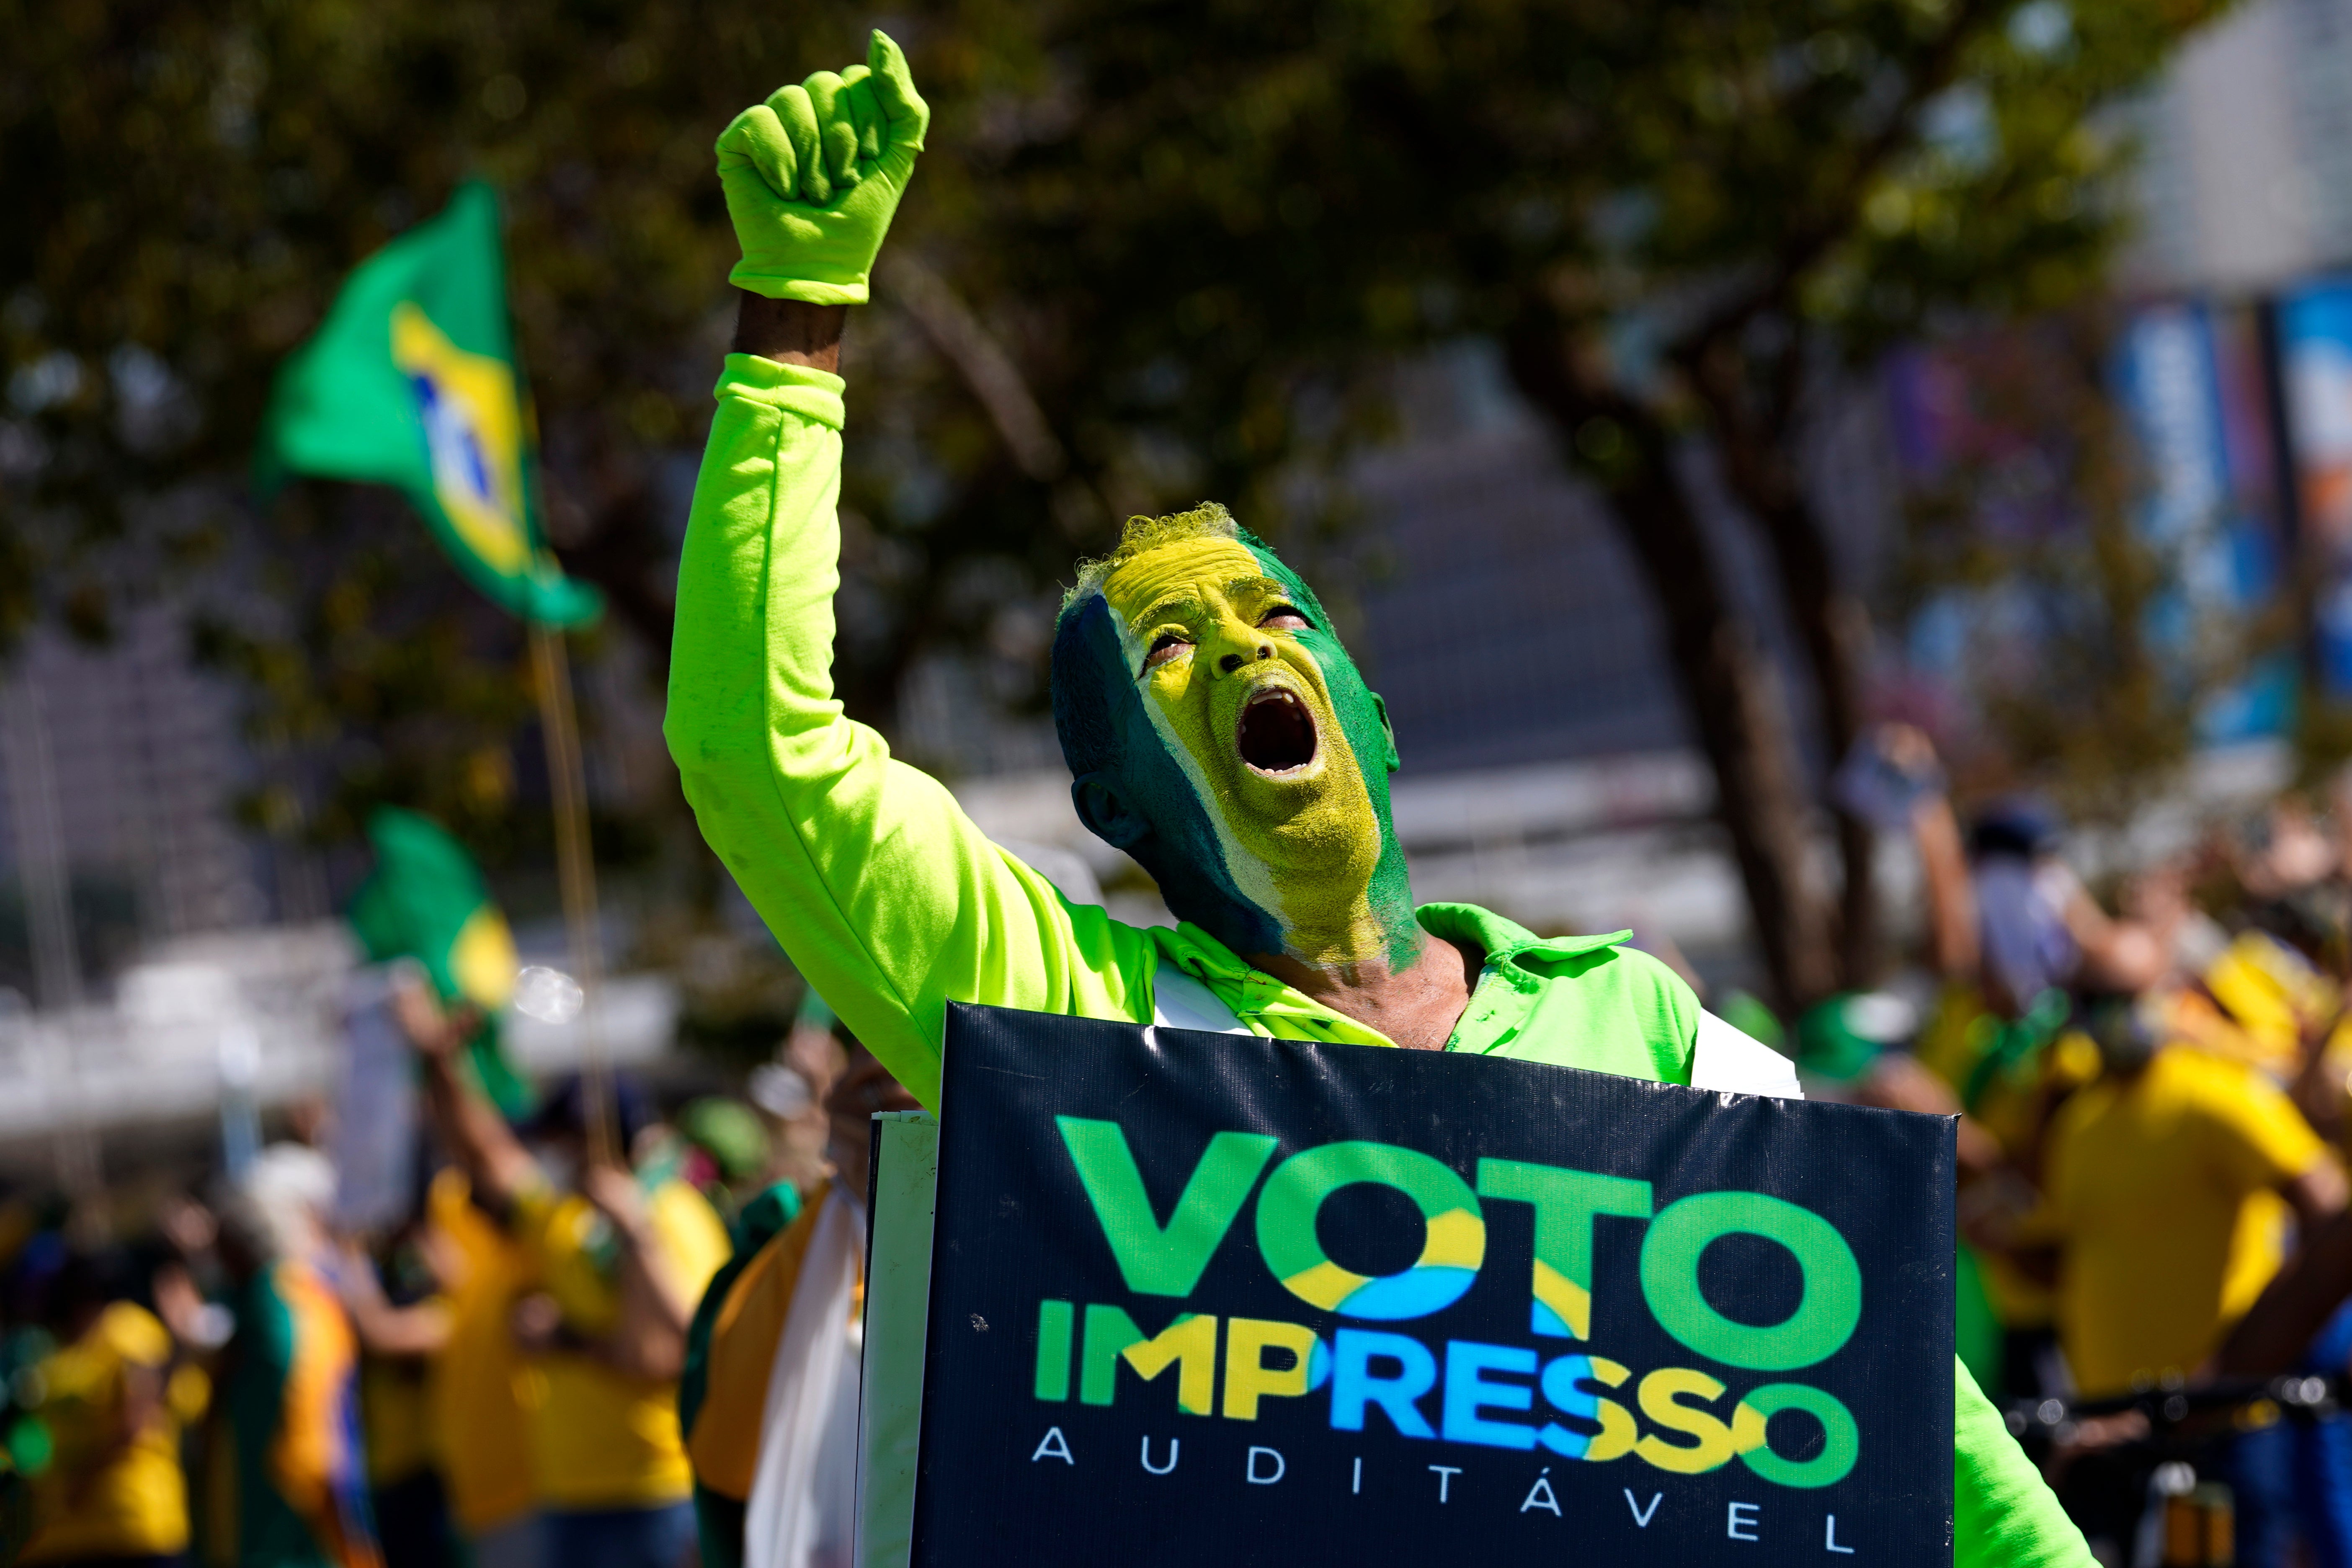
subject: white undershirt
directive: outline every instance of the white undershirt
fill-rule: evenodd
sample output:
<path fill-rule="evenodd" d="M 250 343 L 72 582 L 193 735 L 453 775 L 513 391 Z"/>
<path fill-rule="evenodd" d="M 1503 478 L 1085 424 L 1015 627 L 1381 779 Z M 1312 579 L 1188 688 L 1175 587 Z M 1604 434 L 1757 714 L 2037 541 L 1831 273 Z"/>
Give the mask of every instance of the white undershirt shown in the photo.
<path fill-rule="evenodd" d="M 1796 1100 L 1803 1099 L 1792 1061 L 1707 1011 L 1702 1010 L 1696 1030 L 1692 1068 L 1692 1088 Z M 1155 974 L 1154 1026 L 1223 1034 L 1249 1034 L 1233 1012 L 1202 981 L 1163 962 Z"/>

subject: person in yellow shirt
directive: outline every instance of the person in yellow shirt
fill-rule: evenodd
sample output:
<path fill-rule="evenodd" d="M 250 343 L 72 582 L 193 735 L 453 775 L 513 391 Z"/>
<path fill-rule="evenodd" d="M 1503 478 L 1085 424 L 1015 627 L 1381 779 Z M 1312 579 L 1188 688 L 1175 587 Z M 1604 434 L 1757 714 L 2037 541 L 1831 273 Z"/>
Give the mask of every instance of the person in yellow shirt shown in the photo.
<path fill-rule="evenodd" d="M 1883 760 L 1877 772 L 1897 781 L 1889 799 L 1908 825 L 1921 868 L 1929 960 L 1942 981 L 1941 994 L 1914 1048 L 1918 1065 L 1947 1083 L 1965 1117 L 1997 1141 L 2011 1170 L 1964 1175 L 1963 1211 L 2031 1202 L 2054 1110 L 2099 1070 L 2095 1047 L 2067 1028 L 2070 984 L 2141 985 L 2161 973 L 2162 933 L 2139 921 L 2107 918 L 2059 856 L 2061 829 L 2055 816 L 2028 796 L 1989 801 L 1966 829 L 1943 784 L 1944 770 L 1926 732 L 1900 723 L 1882 726 L 1865 742 Z M 1969 1261 L 2001 1330 L 2000 1392 L 2012 1398 L 2061 1393 L 2063 1378 L 2053 1346 L 2055 1305 L 2045 1284 L 1995 1248 L 1982 1248 Z"/>
<path fill-rule="evenodd" d="M 2108 1072 L 2061 1108 L 2052 1131 L 2046 1175 L 2047 1222 L 2060 1246 L 2058 1313 L 2062 1341 L 2079 1390 L 2094 1397 L 2196 1370 L 2278 1271 L 2289 1218 L 2307 1233 L 2345 1205 L 2345 1180 L 2327 1150 L 2277 1087 L 2257 1070 L 2180 1046 L 2116 1048 L 2114 1037 L 2146 1033 L 2112 1004 L 2095 1025 Z"/>
<path fill-rule="evenodd" d="M 178 1560 L 189 1548 L 190 1526 L 187 1487 L 178 1451 L 182 1422 L 197 1412 L 174 1407 L 172 1371 L 176 1351 L 166 1326 L 151 1312 L 128 1299 L 128 1268 L 111 1257 L 86 1255 L 69 1260 L 51 1289 L 50 1310 L 63 1347 L 40 1363 L 41 1416 L 55 1444 L 53 1461 L 33 1481 L 34 1533 L 20 1561 L 30 1565 Z"/>
<path fill-rule="evenodd" d="M 427 1213 L 436 1233 L 446 1242 L 445 1286 L 449 1337 L 434 1362 L 426 1387 L 434 1447 L 439 1456 L 449 1510 L 476 1568 L 541 1568 L 525 1361 L 511 1327 L 512 1311 L 533 1283 L 530 1262 L 523 1248 L 473 1198 L 464 1172 L 452 1168 L 437 1173 L 427 1193 Z"/>
<path fill-rule="evenodd" d="M 2057 1319 L 2062 1347 L 2080 1394 L 2093 1399 L 2182 1382 L 2208 1361 L 2283 1265 L 2290 1218 L 2309 1237 L 2346 1207 L 2346 1180 L 2334 1157 L 2278 1087 L 2256 1068 L 2168 1040 L 2162 1008 L 2137 997 L 2095 997 L 2084 1016 L 2105 1064 L 2103 1076 L 2060 1108 L 2049 1134 L 2042 1207 L 2024 1222 L 2024 1235 L 2055 1246 Z M 2283 1537 L 2295 1529 L 2293 1431 L 2275 1426 L 2231 1437 L 2210 1459 L 2236 1492 L 2239 1563 L 2266 1565 L 2282 1561 Z M 2138 1486 L 2103 1484 L 2101 1466 L 2083 1467 L 2070 1507 L 2095 1538 L 2104 1511 L 2122 1534 L 2139 1508 Z"/>
<path fill-rule="evenodd" d="M 428 1223 L 405 1226 L 385 1255 L 403 1301 L 392 1300 L 375 1258 L 355 1243 L 346 1242 L 335 1278 L 360 1344 L 359 1409 L 367 1478 L 385 1568 L 456 1568 L 459 1556 L 443 1478 L 430 1398 L 436 1368 L 451 1338 L 451 1311 L 432 1261 L 438 1239 Z"/>
<path fill-rule="evenodd" d="M 528 1392 L 542 1562 L 563 1568 L 673 1568 L 692 1552 L 691 1477 L 679 1431 L 676 1396 L 693 1306 L 730 1252 L 725 1227 L 702 1194 L 665 1168 L 635 1171 L 593 1156 L 583 1085 L 575 1081 L 551 1096 L 535 1124 L 539 1152 L 530 1151 L 454 1063 L 471 1020 L 445 1014 L 420 986 L 401 995 L 403 1024 L 425 1060 L 428 1100 L 442 1135 L 457 1156 L 477 1195 L 529 1258 L 536 1289 L 516 1304 L 515 1335 L 530 1355 Z M 632 1087 L 617 1079 L 612 1086 L 620 1149 L 635 1148 L 648 1120 Z"/>

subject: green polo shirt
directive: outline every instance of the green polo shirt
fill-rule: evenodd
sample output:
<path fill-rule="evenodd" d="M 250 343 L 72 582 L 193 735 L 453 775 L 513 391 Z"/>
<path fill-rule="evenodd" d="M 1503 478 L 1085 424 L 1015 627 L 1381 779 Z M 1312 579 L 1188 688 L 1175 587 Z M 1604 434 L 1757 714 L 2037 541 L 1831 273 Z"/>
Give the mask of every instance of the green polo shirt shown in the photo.
<path fill-rule="evenodd" d="M 1163 964 L 1194 978 L 1255 1035 L 1385 1046 L 1392 1042 L 1250 966 L 1198 927 L 1139 929 L 1064 899 L 1044 877 L 987 839 L 940 783 L 892 758 L 881 735 L 845 718 L 832 689 L 843 384 L 837 375 L 743 355 L 728 355 L 681 561 L 666 735 L 701 829 L 803 975 L 922 1104 L 937 1110 L 945 1007 L 950 1000 L 1149 1024 Z M 1449 1048 L 1687 1083 L 1700 1012 L 1695 996 L 1669 969 L 1609 936 L 1546 940 L 1471 906 L 1432 904 L 1418 911 L 1425 930 L 1475 944 L 1486 955 L 1480 980 Z M 1956 1444 L 1959 1563 L 2089 1564 L 2082 1541 L 1963 1371 Z"/>
<path fill-rule="evenodd" d="M 1416 910 L 1417 921 L 1433 936 L 1465 944 L 1485 955 L 1480 979 L 1446 1048 L 1451 1051 L 1551 1063 L 1660 1081 L 1688 1083 L 1700 1004 L 1681 978 L 1648 954 L 1619 945 L 1632 933 L 1543 938 L 1493 912 L 1467 904 L 1431 903 Z M 1202 981 L 1252 1034 L 1379 1046 L 1393 1045 L 1384 1035 L 1307 996 L 1241 959 L 1207 932 L 1188 922 L 1174 930 L 1152 928 L 1148 931 L 1162 962 Z M 1129 1016 L 1144 1022 L 1153 1015 L 1149 1000 Z"/>

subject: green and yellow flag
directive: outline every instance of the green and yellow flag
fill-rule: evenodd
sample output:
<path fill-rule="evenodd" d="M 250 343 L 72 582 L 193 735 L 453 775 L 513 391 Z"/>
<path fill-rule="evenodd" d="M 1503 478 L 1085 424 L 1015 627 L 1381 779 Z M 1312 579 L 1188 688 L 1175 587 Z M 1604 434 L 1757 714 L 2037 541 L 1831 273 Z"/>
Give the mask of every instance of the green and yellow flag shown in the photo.
<path fill-rule="evenodd" d="M 571 626 L 594 620 L 603 605 L 595 588 L 563 576 L 543 542 L 531 456 L 533 426 L 527 389 L 515 357 L 507 304 L 497 199 L 486 184 L 461 184 L 444 211 L 390 243 L 354 269 L 316 334 L 282 366 L 267 415 L 257 458 L 257 477 L 266 494 L 290 473 L 388 484 L 401 489 L 425 517 L 450 559 L 477 588 L 518 616 L 546 626 Z"/>
<path fill-rule="evenodd" d="M 503 1050 L 498 1022 L 514 990 L 520 964 L 510 929 L 468 851 L 438 824 L 415 812 L 383 805 L 371 816 L 366 831 L 376 864 L 350 903 L 347 917 L 370 962 L 413 959 L 425 968 L 444 1004 L 472 1003 L 484 1016 L 483 1030 L 468 1044 L 467 1061 L 488 1096 L 511 1119 L 532 1110 L 533 1093 Z"/>

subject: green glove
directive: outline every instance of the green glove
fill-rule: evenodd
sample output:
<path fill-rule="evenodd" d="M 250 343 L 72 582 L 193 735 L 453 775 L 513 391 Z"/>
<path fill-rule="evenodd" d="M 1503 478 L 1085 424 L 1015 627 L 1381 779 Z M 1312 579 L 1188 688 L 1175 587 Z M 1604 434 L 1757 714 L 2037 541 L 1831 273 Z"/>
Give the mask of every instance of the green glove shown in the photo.
<path fill-rule="evenodd" d="M 801 85 L 788 85 L 738 116 L 716 142 L 720 181 L 743 257 L 729 276 L 738 288 L 761 295 L 824 305 L 865 303 L 868 297 L 868 275 L 922 145 L 930 112 L 913 85 L 906 58 L 897 44 L 877 29 L 872 34 L 867 64 L 813 74 Z"/>

